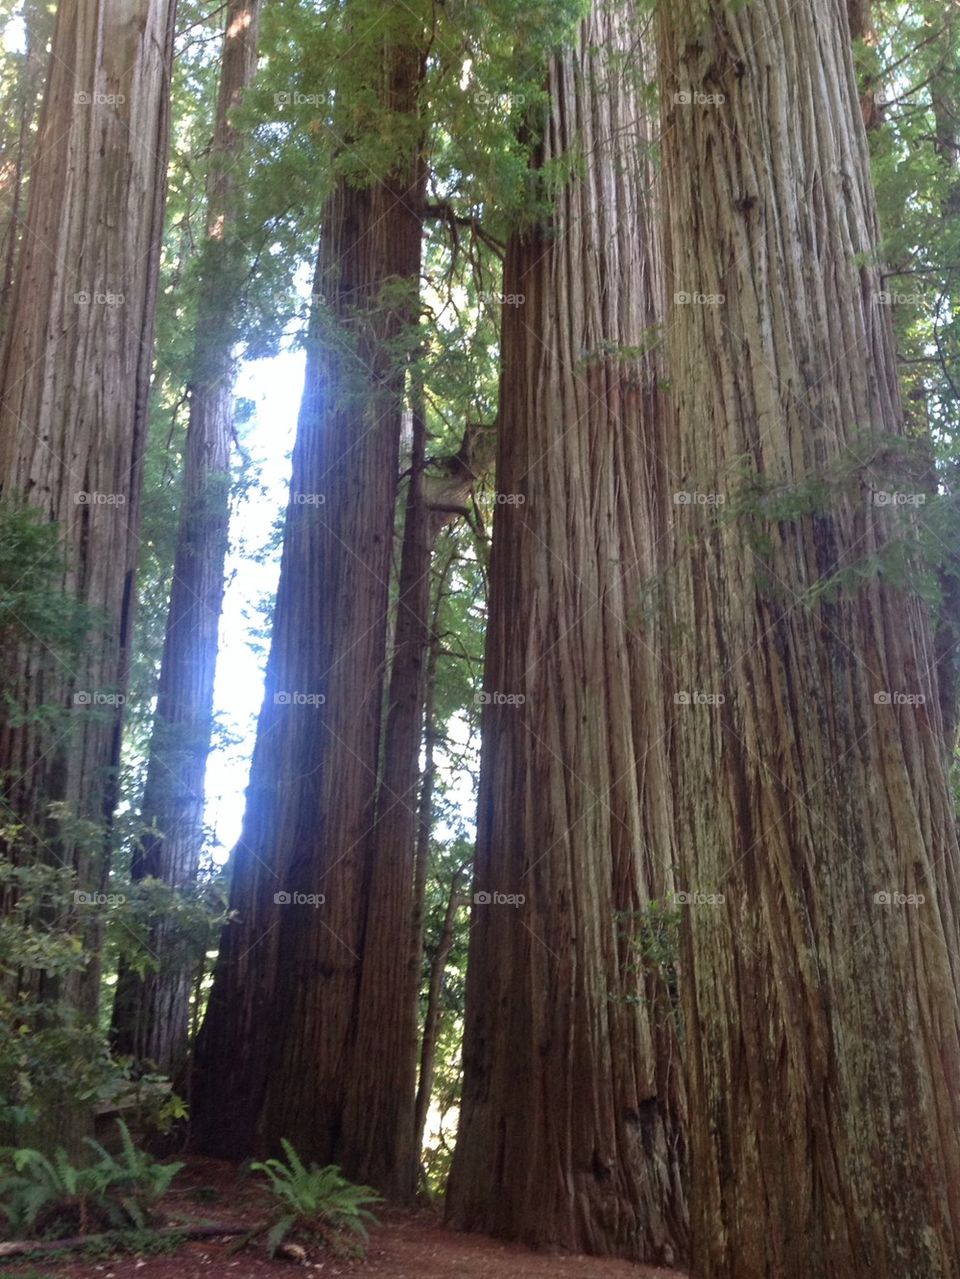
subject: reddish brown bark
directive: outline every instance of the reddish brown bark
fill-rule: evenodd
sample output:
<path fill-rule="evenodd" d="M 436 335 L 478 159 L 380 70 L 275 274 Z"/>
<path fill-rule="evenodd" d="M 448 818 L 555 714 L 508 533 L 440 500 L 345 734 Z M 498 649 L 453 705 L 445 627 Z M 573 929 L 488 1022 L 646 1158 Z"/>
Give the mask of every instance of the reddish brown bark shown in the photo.
<path fill-rule="evenodd" d="M 686 489 L 714 500 L 677 509 L 682 553 L 670 578 L 676 642 L 672 656 L 680 685 L 715 699 L 677 707 L 678 833 L 682 888 L 691 894 L 682 940 L 682 988 L 688 1037 L 693 1271 L 704 1279 L 775 1276 L 779 1279 L 937 1279 L 954 1274 L 960 1241 L 958 938 L 958 857 L 951 798 L 945 783 L 931 622 L 922 600 L 890 580 L 884 555 L 911 530 L 878 494 L 918 489 L 904 465 L 894 350 L 876 257 L 877 225 L 849 42 L 835 0 L 760 0 L 748 5 L 663 6 L 659 11 L 667 263 L 674 291 L 695 300 L 674 307 L 668 328 L 674 424 L 671 461 Z"/>
<path fill-rule="evenodd" d="M 81 891 L 101 889 L 106 869 L 101 838 L 77 839 L 76 826 L 47 819 L 48 804 L 60 800 L 72 816 L 102 827 L 112 814 L 128 658 L 156 282 L 162 224 L 174 10 L 173 0 L 134 0 L 123 6 L 103 0 L 79 0 L 59 7 L 30 184 L 29 205 L 0 370 L 0 481 L 5 502 L 20 495 L 60 527 L 67 565 L 63 589 L 94 610 L 103 624 L 71 667 L 31 648 L 6 657 L 14 697 L 26 719 L 4 712 L 0 728 L 0 769 L 4 778 L 4 806 L 22 823 L 31 854 L 75 867 Z M 92 961 L 70 996 L 82 1015 L 94 1016 L 97 1002 L 96 912 L 88 912 Z M 71 1109 L 51 1107 L 48 1117 L 55 1136 L 70 1144 Z M 42 706 L 59 712 L 52 719 L 35 714 Z"/>
<path fill-rule="evenodd" d="M 637 976 L 619 913 L 639 912 L 670 889 L 672 848 L 669 778 L 655 631 L 640 616 L 644 584 L 658 569 L 657 539 L 666 519 L 659 364 L 648 348 L 659 311 L 658 265 L 648 208 L 652 174 L 643 102 L 642 37 L 630 8 L 602 0 L 583 22 L 576 48 L 555 56 L 549 69 L 550 113 L 539 158 L 544 163 L 572 153 L 583 158 L 583 170 L 564 184 L 549 223 L 510 238 L 502 292 L 523 302 L 504 308 L 496 508 L 493 538 L 474 908 L 468 971 L 461 1121 L 447 1198 L 453 1224 L 552 1247 L 670 1261 L 685 1253 L 684 1158 L 676 1028 L 655 976 Z"/>
<path fill-rule="evenodd" d="M 424 172 L 419 155 L 406 151 L 385 176 L 362 187 L 345 181 L 337 185 L 326 205 L 316 281 L 318 304 L 313 323 L 267 678 L 242 838 L 235 853 L 232 904 L 239 918 L 225 930 L 200 1046 L 195 1099 L 198 1144 L 205 1150 L 226 1154 L 273 1153 L 282 1137 L 291 1137 L 304 1157 L 340 1163 L 346 1174 L 402 1198 L 414 1180 L 413 1096 L 394 1098 L 381 1082 L 409 1050 L 406 1008 L 392 1007 L 376 1054 L 355 1052 L 366 918 L 382 918 L 380 904 L 364 897 L 375 875 L 369 855 L 379 757 L 391 557 L 405 366 L 397 351 L 410 342 L 417 313 Z M 410 9 L 407 33 L 383 49 L 378 86 L 383 108 L 408 127 L 416 112 L 426 36 L 422 18 Z M 393 948 L 402 965 L 409 953 L 409 914 Z M 374 1096 L 383 1104 L 360 1119 L 356 1098 Z"/>

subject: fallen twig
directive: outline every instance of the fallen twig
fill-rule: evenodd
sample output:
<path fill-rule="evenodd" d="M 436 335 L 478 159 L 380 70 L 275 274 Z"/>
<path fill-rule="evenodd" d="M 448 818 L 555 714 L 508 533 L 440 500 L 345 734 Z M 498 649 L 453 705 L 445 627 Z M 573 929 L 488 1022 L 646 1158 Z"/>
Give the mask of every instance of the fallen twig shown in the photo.
<path fill-rule="evenodd" d="M 131 1232 L 113 1231 L 108 1233 L 81 1235 L 58 1240 L 42 1241 L 16 1241 L 0 1242 L 0 1257 L 20 1256 L 36 1252 L 42 1253 L 76 1249 L 89 1245 L 120 1243 L 131 1237 Z M 171 1226 L 145 1232 L 136 1232 L 138 1238 L 147 1233 L 153 1238 L 169 1238 L 200 1239 L 220 1236 L 253 1235 L 266 1228 L 266 1224 L 253 1229 L 248 1224 L 216 1223 L 206 1224 Z"/>

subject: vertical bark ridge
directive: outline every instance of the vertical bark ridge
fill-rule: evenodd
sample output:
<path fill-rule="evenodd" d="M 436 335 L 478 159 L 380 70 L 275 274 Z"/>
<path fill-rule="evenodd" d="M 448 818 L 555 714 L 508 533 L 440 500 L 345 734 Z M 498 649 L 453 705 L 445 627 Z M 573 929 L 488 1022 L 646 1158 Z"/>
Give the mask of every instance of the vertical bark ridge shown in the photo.
<path fill-rule="evenodd" d="M 676 716 L 681 887 L 692 895 L 682 947 L 691 1131 L 693 1265 L 703 1277 L 930 1279 L 954 1274 L 958 1253 L 958 1164 L 957 846 L 940 751 L 941 729 L 930 620 L 923 602 L 881 565 L 893 542 L 911 539 L 910 523 L 880 494 L 918 490 L 917 469 L 896 442 L 902 431 L 892 338 L 875 260 L 878 240 L 866 145 L 843 10 L 835 0 L 763 0 L 739 9 L 715 3 L 660 8 L 664 191 L 670 290 L 691 298 L 670 315 L 669 353 L 674 414 L 672 462 L 688 489 L 722 501 L 677 509 L 680 554 L 671 580 L 678 678 L 721 701 L 680 707 Z"/>
<path fill-rule="evenodd" d="M 543 164 L 573 154 L 578 171 L 560 189 L 550 224 L 512 236 L 505 263 L 504 294 L 525 299 L 503 316 L 497 513 L 494 524 L 474 910 L 468 977 L 462 1113 L 447 1203 L 453 1223 L 538 1244 L 670 1262 L 685 1253 L 684 1147 L 677 1028 L 656 975 L 633 972 L 625 930 L 673 885 L 670 788 L 656 628 L 641 618 L 642 593 L 659 568 L 656 530 L 665 524 L 659 361 L 648 347 L 659 312 L 659 271 L 650 215 L 652 171 L 635 21 L 623 6 L 599 2 L 583 22 L 576 49 L 555 55 L 549 70 L 550 112 L 540 158 Z M 523 896 L 520 905 L 497 903 L 496 893 Z"/>
<path fill-rule="evenodd" d="M 0 484 L 5 503 L 24 499 L 60 528 L 66 566 L 63 587 L 96 615 L 96 632 L 70 664 L 28 645 L 6 656 L 10 693 L 22 717 L 4 707 L 0 721 L 0 760 L 4 809 L 24 826 L 26 846 L 17 853 L 74 867 L 81 891 L 100 890 L 107 870 L 103 836 L 78 839 L 75 819 L 104 827 L 115 804 L 123 698 L 127 677 L 154 314 L 164 201 L 175 0 L 135 0 L 123 6 L 104 0 L 80 0 L 59 6 L 30 180 L 28 213 L 20 250 L 0 366 Z M 100 967 L 92 961 L 82 976 L 68 982 L 70 1001 L 84 1018 L 96 1015 Z M 48 1117 L 54 1140 L 72 1147 L 78 1139 L 74 1109 L 51 1106 Z M 96 955 L 97 915 L 77 923 Z M 67 807 L 69 823 L 50 819 L 47 807 L 56 800 Z M 45 982 L 47 999 L 57 998 L 58 980 Z"/>
<path fill-rule="evenodd" d="M 375 1088 L 381 1057 L 353 1058 L 367 911 L 368 858 L 381 745 L 381 721 L 404 372 L 398 350 L 413 343 L 420 265 L 424 170 L 420 154 L 405 154 L 387 175 L 362 187 L 346 180 L 336 183 L 324 210 L 305 387 L 297 438 L 272 642 L 241 840 L 235 852 L 231 903 L 239 918 L 225 930 L 198 1052 L 195 1111 L 197 1143 L 212 1154 L 241 1155 L 276 1151 L 281 1137 L 290 1137 L 305 1157 L 341 1164 L 346 1174 L 393 1194 L 413 1158 L 412 1141 L 399 1139 L 393 1098 L 384 1098 L 385 1111 L 355 1123 L 354 1097 Z M 383 48 L 378 88 L 383 106 L 402 123 L 414 120 L 424 63 L 423 17 L 411 8 L 398 18 L 409 30 Z M 410 916 L 395 939 L 398 954 L 409 953 Z M 412 1135 L 412 1087 L 407 1105 Z"/>

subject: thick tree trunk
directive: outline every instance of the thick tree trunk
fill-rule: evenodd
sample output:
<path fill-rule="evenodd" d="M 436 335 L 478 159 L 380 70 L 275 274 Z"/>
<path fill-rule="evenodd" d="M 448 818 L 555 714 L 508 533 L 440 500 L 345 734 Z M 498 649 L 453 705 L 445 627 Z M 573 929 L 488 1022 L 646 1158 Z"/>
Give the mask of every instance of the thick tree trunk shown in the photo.
<path fill-rule="evenodd" d="M 585 174 L 569 180 L 559 195 L 552 225 L 511 238 L 502 292 L 525 300 L 503 314 L 497 514 L 494 523 L 474 908 L 467 985 L 463 1101 L 447 1205 L 454 1224 L 548 1246 L 666 1262 L 685 1253 L 684 1160 L 676 1028 L 654 976 L 637 978 L 619 912 L 632 917 L 671 888 L 671 815 L 660 674 L 639 609 L 644 585 L 657 569 L 656 540 L 667 519 L 661 474 L 662 410 L 657 359 L 641 355 L 659 311 L 656 258 L 645 208 L 651 177 L 638 32 L 628 7 L 600 0 L 583 23 L 577 48 L 554 58 L 549 72 L 550 116 L 542 146 L 543 163 L 569 152 L 584 156 Z"/>
<path fill-rule="evenodd" d="M 388 175 L 362 188 L 344 181 L 335 188 L 326 206 L 316 284 L 318 294 L 293 471 L 273 639 L 242 837 L 235 853 L 232 905 L 240 918 L 225 930 L 207 1016 L 200 1038 L 195 1095 L 196 1136 L 201 1149 L 228 1155 L 275 1152 L 281 1137 L 291 1137 L 304 1157 L 340 1163 L 348 1176 L 377 1183 L 388 1192 L 409 1183 L 413 1141 L 398 1129 L 413 1126 L 413 1094 L 397 1103 L 378 1083 L 385 1063 L 395 1066 L 402 1048 L 385 1042 L 365 1058 L 354 1054 L 366 916 L 378 918 L 381 905 L 365 900 L 379 756 L 392 546 L 404 378 L 403 345 L 410 344 L 417 312 L 424 172 L 419 155 L 406 154 Z M 382 103 L 410 128 L 423 69 L 424 25 L 409 9 L 409 30 L 405 39 L 383 50 Z M 349 1128 L 355 1095 L 380 1097 L 384 1110 Z M 408 955 L 409 916 L 395 942 L 395 956 Z M 402 1035 L 403 1017 L 396 1016 L 384 1030 Z"/>
<path fill-rule="evenodd" d="M 368 862 L 368 880 L 361 899 L 368 903 L 363 938 L 363 955 L 354 1050 L 359 1086 L 350 1089 L 344 1127 L 359 1151 L 379 1152 L 380 1165 L 370 1162 L 368 1175 L 396 1201 L 412 1201 L 416 1193 L 417 1158 L 414 1121 L 420 955 L 398 953 L 398 940 L 409 939 L 413 912 L 419 762 L 426 691 L 426 657 L 428 652 L 431 554 L 430 517 L 424 498 L 424 472 L 427 429 L 422 391 L 413 392 L 413 446 L 402 543 L 396 620 L 384 731 L 384 748 Z M 358 1072 L 361 1061 L 369 1064 Z"/>
<path fill-rule="evenodd" d="M 26 719 L 5 714 L 0 725 L 0 771 L 5 779 L 3 805 L 22 823 L 37 856 L 76 867 L 81 891 L 99 890 L 106 872 L 102 838 L 79 841 L 74 824 L 47 819 L 48 804 L 60 800 L 72 816 L 103 826 L 113 809 L 131 620 L 154 307 L 163 211 L 174 0 L 79 0 L 59 6 L 30 187 L 28 220 L 18 264 L 0 375 L 0 481 L 5 502 L 20 495 L 60 527 L 69 567 L 63 588 L 96 611 L 103 623 L 71 670 L 32 650 L 6 656 L 15 698 Z M 93 1017 L 97 1006 L 96 911 L 90 912 L 92 959 L 71 998 L 82 1014 Z M 69 1145 L 72 1110 L 50 1108 L 50 1128 Z M 65 708 L 54 720 L 33 714 L 41 707 Z"/>
<path fill-rule="evenodd" d="M 211 737 L 214 685 L 229 522 L 229 463 L 233 428 L 234 332 L 242 255 L 232 235 L 237 160 L 242 140 L 230 117 L 256 71 L 260 0 L 231 0 L 227 7 L 215 131 L 209 161 L 206 256 L 201 281 L 185 450 L 182 504 L 159 684 L 142 811 L 143 823 L 157 833 L 146 835 L 131 868 L 135 880 L 151 876 L 177 889 L 195 883 L 203 837 L 204 782 Z M 149 946 L 160 967 L 139 977 L 131 968 L 121 971 L 113 1017 L 113 1047 L 178 1079 L 186 1065 L 193 960 L 170 952 L 177 943 L 162 920 L 150 932 Z"/>
<path fill-rule="evenodd" d="M 672 463 L 694 500 L 676 510 L 686 547 L 673 577 L 676 684 L 694 694 L 676 712 L 681 887 L 689 894 L 682 937 L 682 985 L 688 1040 L 693 1269 L 699 1279 L 947 1279 L 960 1255 L 957 844 L 940 749 L 941 726 L 929 616 L 920 600 L 882 573 L 860 574 L 904 529 L 888 493 L 916 491 L 890 438 L 901 433 L 894 350 L 875 257 L 878 236 L 855 79 L 840 0 L 759 0 L 739 8 L 715 1 L 659 8 L 665 211 L 672 290 L 693 300 L 675 307 L 668 330 L 674 421 Z"/>

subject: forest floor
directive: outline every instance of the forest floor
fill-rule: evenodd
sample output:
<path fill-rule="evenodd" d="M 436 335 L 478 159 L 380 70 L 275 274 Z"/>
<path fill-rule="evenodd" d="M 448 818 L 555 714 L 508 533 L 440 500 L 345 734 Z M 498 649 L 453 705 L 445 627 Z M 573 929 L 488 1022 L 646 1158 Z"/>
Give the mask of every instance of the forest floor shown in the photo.
<path fill-rule="evenodd" d="M 606 1259 L 538 1252 L 485 1237 L 449 1231 L 431 1211 L 400 1213 L 392 1210 L 379 1213 L 380 1225 L 373 1228 L 364 1259 L 340 1261 L 325 1253 L 312 1253 L 304 1269 L 325 1279 L 342 1276 L 347 1279 L 419 1279 L 683 1279 L 677 1271 Z M 267 1260 L 261 1243 L 230 1253 L 231 1238 L 186 1241 L 171 1252 L 158 1255 L 126 1255 L 94 1260 L 77 1255 L 71 1260 L 0 1261 L 4 1273 L 14 1279 L 193 1279 L 251 1279 L 297 1273 L 297 1265 L 286 1260 Z M 162 1206 L 170 1223 L 252 1224 L 267 1217 L 268 1203 L 257 1179 L 238 1177 L 236 1167 L 216 1161 L 192 1159 L 175 1181 Z"/>

